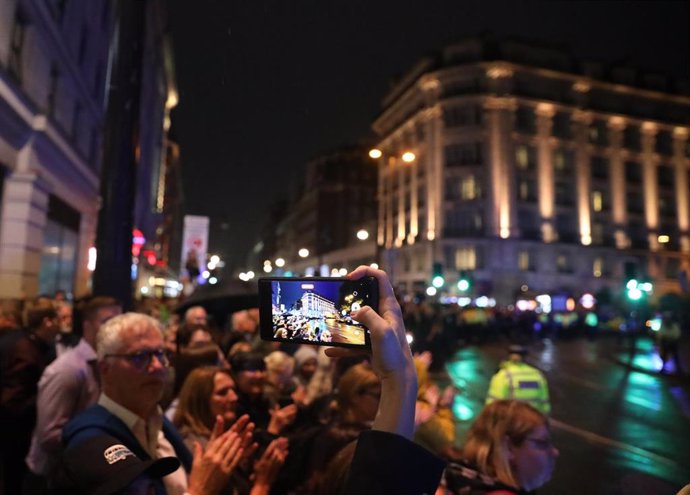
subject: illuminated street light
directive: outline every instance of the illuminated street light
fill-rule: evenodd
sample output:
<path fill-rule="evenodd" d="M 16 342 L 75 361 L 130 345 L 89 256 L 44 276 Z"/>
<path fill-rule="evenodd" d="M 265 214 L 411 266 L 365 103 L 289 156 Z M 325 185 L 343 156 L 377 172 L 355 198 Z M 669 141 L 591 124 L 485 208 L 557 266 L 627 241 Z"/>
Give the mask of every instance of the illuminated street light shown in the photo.
<path fill-rule="evenodd" d="M 212 277 L 210 278 L 209 279 L 209 284 L 214 285 L 218 282 L 218 279 L 216 277 Z"/>
<path fill-rule="evenodd" d="M 368 231 L 364 229 L 360 229 L 356 234 L 356 235 L 358 239 L 363 241 L 368 239 L 369 235 Z"/>
<path fill-rule="evenodd" d="M 217 255 L 212 255 L 210 258 L 210 263 L 217 265 L 220 261 L 220 257 Z"/>
<path fill-rule="evenodd" d="M 374 148 L 369 151 L 369 157 L 373 159 L 377 159 L 381 157 L 382 155 L 382 151 L 378 149 Z"/>
<path fill-rule="evenodd" d="M 309 256 L 309 250 L 305 248 L 301 248 L 298 252 L 298 254 L 301 258 L 305 258 Z"/>
<path fill-rule="evenodd" d="M 272 270 L 272 266 L 270 264 L 262 266 L 265 273 L 270 273 Z"/>
<path fill-rule="evenodd" d="M 407 163 L 411 163 L 412 162 L 416 159 L 416 155 L 412 152 L 409 151 L 404 153 L 403 154 L 401 158 L 402 158 L 403 162 Z"/>
<path fill-rule="evenodd" d="M 437 294 L 437 290 L 435 287 L 431 286 L 426 289 L 426 294 L 429 296 L 434 296 Z"/>
<path fill-rule="evenodd" d="M 670 237 L 667 235 L 659 235 L 658 238 L 658 243 L 663 244 L 669 243 L 670 241 Z"/>
<path fill-rule="evenodd" d="M 254 278 L 255 277 L 255 273 L 252 271 L 248 271 L 246 274 L 247 280 L 250 280 Z"/>
<path fill-rule="evenodd" d="M 338 272 L 339 276 L 344 277 L 348 272 L 346 268 L 340 268 Z"/>
<path fill-rule="evenodd" d="M 275 261 L 275 265 L 280 268 L 282 268 L 285 264 L 285 260 L 282 258 L 277 258 Z"/>
<path fill-rule="evenodd" d="M 371 263 L 370 266 L 371 268 L 378 269 L 379 267 L 380 266 L 376 263 Z"/>

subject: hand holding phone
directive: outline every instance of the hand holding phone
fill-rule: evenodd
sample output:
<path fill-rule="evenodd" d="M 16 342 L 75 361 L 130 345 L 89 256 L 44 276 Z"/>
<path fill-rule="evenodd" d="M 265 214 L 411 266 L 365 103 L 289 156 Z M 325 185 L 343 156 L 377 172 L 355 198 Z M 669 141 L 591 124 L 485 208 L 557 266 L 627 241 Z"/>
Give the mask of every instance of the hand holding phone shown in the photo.
<path fill-rule="evenodd" d="M 381 379 L 382 393 L 378 412 L 371 429 L 398 434 L 410 439 L 414 431 L 414 420 L 417 391 L 417 376 L 406 335 L 401 309 L 398 303 L 387 275 L 383 271 L 364 266 L 360 266 L 347 275 L 348 279 L 356 280 L 365 277 L 374 277 L 378 283 L 379 295 L 379 311 L 375 311 L 368 307 L 364 307 L 353 314 L 353 318 L 363 323 L 370 329 L 371 339 L 371 361 L 373 369 Z M 331 348 L 326 350 L 327 355 L 333 357 L 344 356 L 352 353 L 353 349 Z"/>

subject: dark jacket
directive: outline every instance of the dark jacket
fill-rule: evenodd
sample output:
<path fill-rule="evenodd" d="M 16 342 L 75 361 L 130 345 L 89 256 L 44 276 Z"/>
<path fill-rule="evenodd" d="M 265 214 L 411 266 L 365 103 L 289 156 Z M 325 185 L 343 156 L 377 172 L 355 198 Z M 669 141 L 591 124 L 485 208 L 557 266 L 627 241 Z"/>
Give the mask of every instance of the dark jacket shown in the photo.
<path fill-rule="evenodd" d="M 456 495 L 528 495 L 528 492 L 505 485 L 498 480 L 482 473 L 475 468 L 466 464 L 460 463 L 452 463 L 447 466 L 445 474 L 446 483 L 449 490 Z"/>
<path fill-rule="evenodd" d="M 374 430 L 368 430 L 360 434 L 345 486 L 345 495 L 364 495 L 368 494 L 387 495 L 411 495 L 434 494 L 440 482 L 445 463 L 427 450 L 401 436 Z"/>
<path fill-rule="evenodd" d="M 63 444 L 67 446 L 78 443 L 97 435 L 106 434 L 118 439 L 138 457 L 143 460 L 148 460 L 152 458 L 139 442 L 128 427 L 121 420 L 99 405 L 95 405 L 79 414 L 66 424 L 63 430 Z M 179 461 L 188 474 L 191 470 L 193 459 L 180 434 L 168 419 L 164 417 L 162 430 L 165 437 L 171 444 Z M 161 480 L 157 488 L 157 493 L 166 493 Z"/>

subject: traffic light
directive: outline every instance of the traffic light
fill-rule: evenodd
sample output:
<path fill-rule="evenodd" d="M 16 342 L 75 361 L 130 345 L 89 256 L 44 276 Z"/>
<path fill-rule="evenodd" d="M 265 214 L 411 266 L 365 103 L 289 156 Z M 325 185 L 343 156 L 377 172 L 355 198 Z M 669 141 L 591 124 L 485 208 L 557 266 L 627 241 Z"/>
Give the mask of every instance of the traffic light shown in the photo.
<path fill-rule="evenodd" d="M 457 283 L 457 288 L 462 292 L 467 292 L 471 289 L 472 283 L 472 279 L 470 275 L 464 270 L 460 272 L 460 276 Z"/>
<path fill-rule="evenodd" d="M 442 263 L 438 262 L 433 262 L 432 279 L 432 286 L 436 288 L 441 288 L 445 284 L 445 280 L 443 272 L 443 267 Z"/>

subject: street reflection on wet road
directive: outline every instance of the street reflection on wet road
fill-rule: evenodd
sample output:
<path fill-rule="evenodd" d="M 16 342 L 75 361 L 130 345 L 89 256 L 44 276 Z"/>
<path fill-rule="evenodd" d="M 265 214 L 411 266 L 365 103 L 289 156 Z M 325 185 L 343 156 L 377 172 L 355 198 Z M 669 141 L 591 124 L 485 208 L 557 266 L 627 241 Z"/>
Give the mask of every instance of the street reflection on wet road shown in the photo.
<path fill-rule="evenodd" d="M 686 447 L 690 434 L 690 384 L 673 377 L 654 374 L 656 356 L 648 342 L 641 341 L 634 359 L 645 361 L 649 373 L 635 371 L 624 365 L 628 356 L 628 349 L 622 349 L 614 339 L 603 339 L 593 341 L 582 340 L 533 342 L 526 360 L 544 371 L 549 381 L 552 405 L 552 426 L 554 438 L 561 453 L 552 481 L 540 490 L 540 495 L 581 493 L 609 495 L 618 491 L 621 480 L 639 477 L 664 480 L 669 486 L 680 486 L 690 481 L 690 450 Z M 506 343 L 493 343 L 479 347 L 467 347 L 458 352 L 446 367 L 450 379 L 461 391 L 454 404 L 459 442 L 483 406 L 489 381 L 502 359 L 506 358 Z"/>

